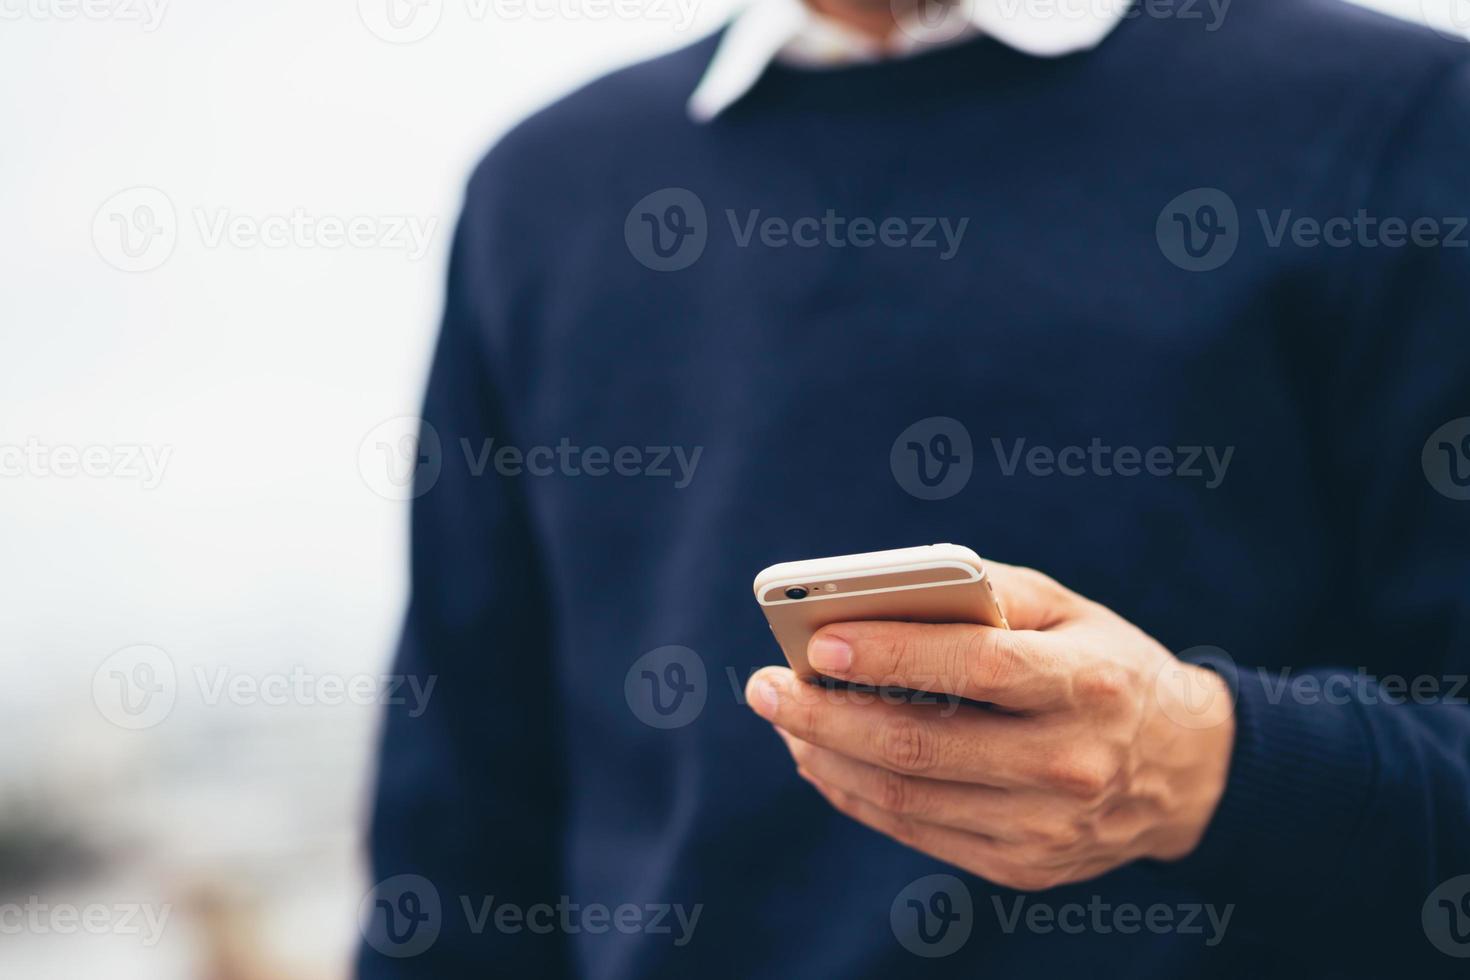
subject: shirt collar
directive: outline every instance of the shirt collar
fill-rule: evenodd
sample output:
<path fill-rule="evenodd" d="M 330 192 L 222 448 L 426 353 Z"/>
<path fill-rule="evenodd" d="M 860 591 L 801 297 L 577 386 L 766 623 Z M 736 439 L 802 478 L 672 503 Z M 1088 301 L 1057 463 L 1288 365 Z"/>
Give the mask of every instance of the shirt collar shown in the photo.
<path fill-rule="evenodd" d="M 770 63 L 776 60 L 812 67 L 831 67 L 905 56 L 954 43 L 983 33 L 1021 52 L 1038 57 L 1059 57 L 1096 47 L 1126 16 L 1133 0 L 1088 0 L 1079 4 L 1045 0 L 955 0 L 944 15 L 934 15 L 928 0 L 893 0 L 908 9 L 898 17 L 899 29 L 883 45 L 809 9 L 801 0 L 755 0 L 729 24 L 702 79 L 688 101 L 688 114 L 697 122 L 709 122 L 744 96 L 755 84 Z"/>

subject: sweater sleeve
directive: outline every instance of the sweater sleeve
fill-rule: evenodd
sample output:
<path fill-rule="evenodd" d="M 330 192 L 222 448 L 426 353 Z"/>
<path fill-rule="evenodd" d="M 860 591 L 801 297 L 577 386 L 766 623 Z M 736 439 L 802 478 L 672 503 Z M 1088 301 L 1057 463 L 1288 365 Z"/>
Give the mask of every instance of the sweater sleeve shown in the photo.
<path fill-rule="evenodd" d="M 1223 901 L 1238 901 L 1299 936 L 1323 933 L 1308 926 L 1315 919 L 1339 939 L 1369 936 L 1438 972 L 1464 965 L 1436 946 L 1470 930 L 1470 918 L 1430 900 L 1437 888 L 1470 871 L 1470 507 L 1470 168 L 1470 67 L 1463 59 L 1442 70 L 1395 132 L 1365 194 L 1378 228 L 1332 261 L 1352 283 L 1352 310 L 1317 333 L 1322 374 L 1315 399 L 1320 447 L 1335 519 L 1345 544 L 1344 595 L 1337 614 L 1352 621 L 1330 648 L 1282 658 L 1289 663 L 1334 664 L 1282 672 L 1215 662 L 1237 693 L 1237 737 L 1226 794 L 1200 849 L 1183 864 Z M 1391 217 L 1420 227 L 1422 244 L 1400 244 Z"/>
<path fill-rule="evenodd" d="M 508 265 L 494 206 L 478 198 L 473 181 L 450 261 L 446 306 L 422 414 L 421 464 L 412 509 L 410 598 L 395 670 L 433 687 L 425 711 L 416 703 L 389 706 L 382 746 L 370 837 L 373 889 L 358 912 L 365 942 L 359 950 L 359 975 L 370 980 L 475 976 L 492 964 L 497 975 L 555 977 L 565 972 L 564 943 L 559 931 L 497 924 L 497 908 L 514 905 L 523 910 L 558 901 L 561 834 L 557 723 L 546 603 L 526 502 L 517 481 L 470 463 L 490 438 L 505 442 L 505 423 L 489 368 L 487 318 L 497 316 L 498 272 Z"/>

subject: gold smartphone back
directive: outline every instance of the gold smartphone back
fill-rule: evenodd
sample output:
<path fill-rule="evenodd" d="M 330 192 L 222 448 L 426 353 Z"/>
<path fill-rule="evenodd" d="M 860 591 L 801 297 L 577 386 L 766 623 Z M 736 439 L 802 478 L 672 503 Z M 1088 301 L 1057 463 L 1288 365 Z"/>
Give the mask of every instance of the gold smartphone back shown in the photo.
<path fill-rule="evenodd" d="M 778 564 L 765 569 L 756 578 L 753 590 L 777 641 L 794 671 L 801 677 L 817 676 L 807 663 L 806 650 L 812 635 L 824 626 L 840 622 L 893 621 L 928 623 L 964 623 L 1009 628 L 979 556 L 967 548 L 950 544 L 935 545 Z"/>

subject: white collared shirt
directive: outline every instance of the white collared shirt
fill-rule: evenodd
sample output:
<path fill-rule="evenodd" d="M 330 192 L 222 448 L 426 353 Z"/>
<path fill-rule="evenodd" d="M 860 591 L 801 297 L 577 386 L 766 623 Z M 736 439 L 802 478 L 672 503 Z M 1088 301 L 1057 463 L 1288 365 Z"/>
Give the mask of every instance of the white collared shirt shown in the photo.
<path fill-rule="evenodd" d="M 955 0 L 939 14 L 933 0 L 893 0 L 903 6 L 895 32 L 882 42 L 813 11 L 801 0 L 755 0 L 730 23 L 706 71 L 688 103 L 689 116 L 700 123 L 712 120 L 746 94 L 773 60 L 811 68 L 827 68 L 908 56 L 985 34 L 1021 52 L 1038 57 L 1057 57 L 1094 48 L 1126 17 L 1133 0 Z"/>

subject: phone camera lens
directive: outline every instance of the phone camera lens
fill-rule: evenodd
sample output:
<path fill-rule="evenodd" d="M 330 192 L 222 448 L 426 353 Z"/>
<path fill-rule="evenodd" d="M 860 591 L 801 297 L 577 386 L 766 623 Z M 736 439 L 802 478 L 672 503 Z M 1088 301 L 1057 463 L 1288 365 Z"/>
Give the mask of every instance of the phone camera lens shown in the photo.
<path fill-rule="evenodd" d="M 804 598 L 808 595 L 808 590 L 803 587 L 792 587 L 785 590 L 785 594 L 789 599 L 796 600 Z"/>

